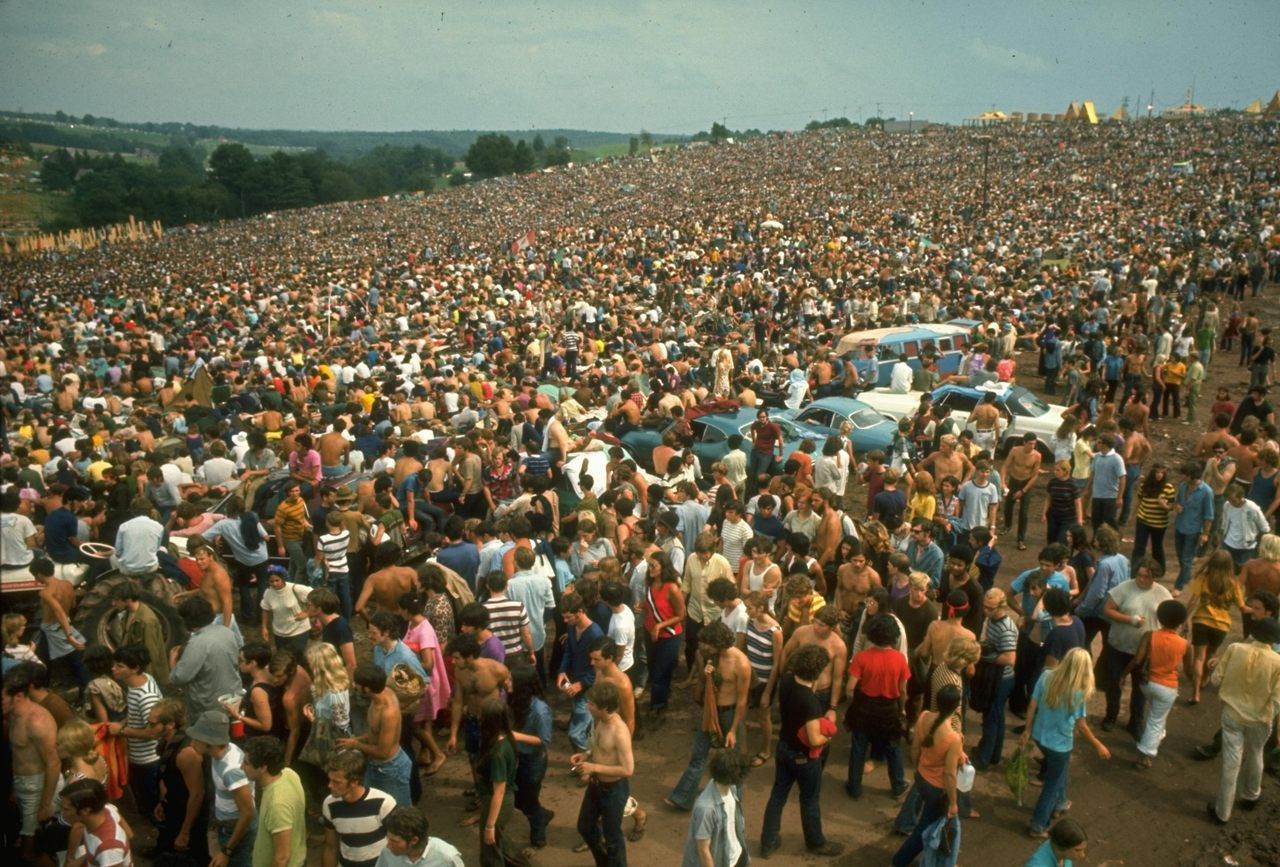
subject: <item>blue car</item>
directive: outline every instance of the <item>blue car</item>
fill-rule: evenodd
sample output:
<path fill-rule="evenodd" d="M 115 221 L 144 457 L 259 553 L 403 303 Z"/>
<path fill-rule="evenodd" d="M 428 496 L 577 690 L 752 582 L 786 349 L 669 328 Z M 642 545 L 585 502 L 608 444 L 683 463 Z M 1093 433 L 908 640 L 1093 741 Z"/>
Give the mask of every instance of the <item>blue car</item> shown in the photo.
<path fill-rule="evenodd" d="M 744 450 L 750 450 L 750 427 L 755 422 L 758 408 L 740 408 L 726 411 L 696 414 L 696 410 L 691 411 L 689 420 L 694 434 L 693 450 L 699 461 L 704 476 L 709 477 L 712 465 L 722 460 L 729 452 L 728 438 L 736 433 L 745 437 Z M 621 437 L 622 444 L 627 447 L 646 470 L 653 471 L 653 450 L 661 444 L 664 430 L 643 429 L 630 431 Z M 813 440 L 820 449 L 825 436 L 815 430 L 795 424 L 783 416 L 781 411 L 771 412 L 770 417 L 782 430 L 784 441 L 784 462 L 805 439 Z"/>
<path fill-rule="evenodd" d="M 811 432 L 824 440 L 828 437 L 839 435 L 841 426 L 847 421 L 854 426 L 849 436 L 856 454 L 861 455 L 876 449 L 887 450 L 897 430 L 896 423 L 861 400 L 843 397 L 828 397 L 816 400 L 793 413 L 788 410 L 787 415 L 798 428 Z"/>

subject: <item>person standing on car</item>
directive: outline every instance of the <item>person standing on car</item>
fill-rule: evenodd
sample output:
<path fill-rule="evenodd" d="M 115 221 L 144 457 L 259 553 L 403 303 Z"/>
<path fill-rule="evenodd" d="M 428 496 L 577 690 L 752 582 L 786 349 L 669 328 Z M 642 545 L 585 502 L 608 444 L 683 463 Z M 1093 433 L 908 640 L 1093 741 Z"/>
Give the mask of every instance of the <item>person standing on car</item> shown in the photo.
<path fill-rule="evenodd" d="M 784 449 L 784 436 L 780 427 L 770 419 L 767 409 L 758 410 L 756 421 L 750 427 L 752 446 L 748 462 L 748 470 L 746 482 L 746 496 L 748 500 L 758 492 L 761 478 L 774 475 L 778 464 L 782 461 Z"/>

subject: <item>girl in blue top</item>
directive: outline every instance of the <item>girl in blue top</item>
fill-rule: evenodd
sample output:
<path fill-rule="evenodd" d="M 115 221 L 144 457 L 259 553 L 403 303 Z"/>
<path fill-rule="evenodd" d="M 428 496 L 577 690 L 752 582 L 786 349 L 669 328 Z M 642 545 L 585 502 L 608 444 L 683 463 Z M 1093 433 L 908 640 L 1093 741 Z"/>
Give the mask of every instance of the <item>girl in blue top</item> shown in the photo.
<path fill-rule="evenodd" d="M 1064 818 L 1055 824 L 1049 833 L 1048 838 L 1033 854 L 1023 867 L 1072 867 L 1076 861 L 1081 861 L 1086 857 L 1088 840 L 1086 832 L 1075 820 Z"/>
<path fill-rule="evenodd" d="M 1056 668 L 1042 673 L 1036 684 L 1028 710 L 1026 728 L 1021 740 L 1024 750 L 1032 736 L 1044 754 L 1044 781 L 1040 796 L 1034 808 L 1029 829 L 1030 837 L 1043 840 L 1049 837 L 1049 821 L 1069 811 L 1071 804 L 1067 797 L 1068 767 L 1074 743 L 1074 735 L 1078 732 L 1093 745 L 1101 759 L 1110 760 L 1110 751 L 1091 731 L 1086 720 L 1086 704 L 1095 687 L 1090 653 L 1083 648 L 1072 648 Z"/>

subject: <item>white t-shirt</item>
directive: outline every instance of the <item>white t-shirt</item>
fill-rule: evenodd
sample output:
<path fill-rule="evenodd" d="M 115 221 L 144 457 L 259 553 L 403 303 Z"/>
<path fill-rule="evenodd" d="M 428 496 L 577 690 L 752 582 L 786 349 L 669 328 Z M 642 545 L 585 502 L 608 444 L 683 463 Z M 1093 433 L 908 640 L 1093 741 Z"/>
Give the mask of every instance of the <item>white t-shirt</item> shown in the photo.
<path fill-rule="evenodd" d="M 274 635 L 282 637 L 291 637 L 310 632 L 310 622 L 306 619 L 295 619 L 296 615 L 305 610 L 306 602 L 312 588 L 304 585 L 286 582 L 285 587 L 279 591 L 269 586 L 262 595 L 261 608 L 270 613 L 272 620 L 271 628 Z"/>
<path fill-rule="evenodd" d="M 720 792 L 726 815 L 726 827 L 730 829 L 726 837 L 728 842 L 727 863 L 732 864 L 737 864 L 742 854 L 742 847 L 738 839 L 736 831 L 736 822 L 737 804 L 735 792 L 730 788 L 726 791 Z"/>
<path fill-rule="evenodd" d="M 618 666 L 621 671 L 628 671 L 634 662 L 634 656 L 633 649 L 636 635 L 635 628 L 635 613 L 630 607 L 623 605 L 618 611 L 614 611 L 609 623 L 608 636 L 620 647 L 621 655 L 618 661 Z"/>
<path fill-rule="evenodd" d="M 27 545 L 27 540 L 38 532 L 31 520 L 24 515 L 15 513 L 0 514 L 0 562 L 5 566 L 22 566 L 30 564 L 34 558 L 34 553 Z"/>
<path fill-rule="evenodd" d="M 746 633 L 750 618 L 745 604 L 740 603 L 732 608 L 722 609 L 721 621 L 731 629 L 736 637 Z"/>

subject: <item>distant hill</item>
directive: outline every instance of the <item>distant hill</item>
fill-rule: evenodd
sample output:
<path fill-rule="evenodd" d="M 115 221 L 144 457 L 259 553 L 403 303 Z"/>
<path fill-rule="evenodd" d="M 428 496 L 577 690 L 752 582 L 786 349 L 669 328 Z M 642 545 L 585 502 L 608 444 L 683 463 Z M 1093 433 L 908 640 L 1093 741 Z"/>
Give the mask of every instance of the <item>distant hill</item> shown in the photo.
<path fill-rule="evenodd" d="M 260 148 L 277 148 L 291 150 L 322 150 L 335 158 L 345 160 L 360 156 L 380 145 L 411 147 L 417 145 L 437 149 L 460 159 L 474 140 L 486 131 L 502 133 L 514 140 L 523 139 L 530 142 L 539 134 L 548 145 L 558 137 L 565 137 L 575 149 L 589 149 L 609 145 L 627 144 L 633 134 L 569 129 L 509 130 L 432 130 L 375 132 L 369 131 L 257 130 L 173 122 L 129 123 L 88 115 L 79 118 L 59 112 L 51 114 L 0 111 L 0 137 L 41 145 L 89 149 L 111 153 L 131 153 L 164 148 L 174 137 L 189 142 L 230 141 Z M 654 136 L 655 143 L 688 140 L 679 136 Z"/>

